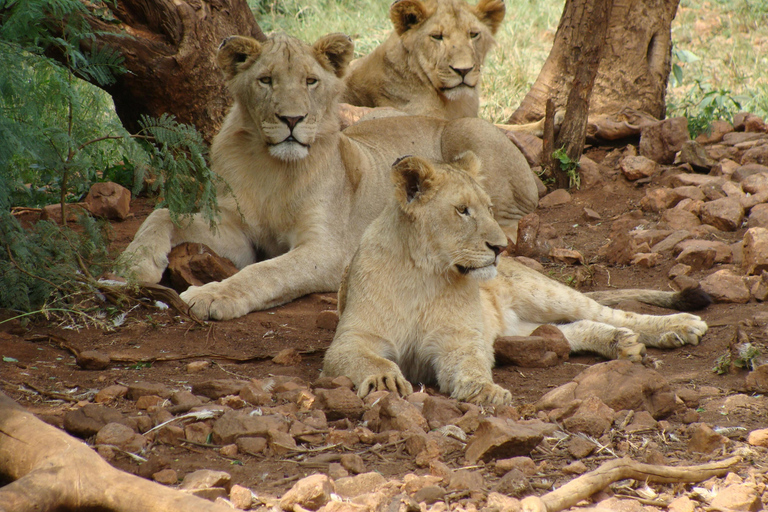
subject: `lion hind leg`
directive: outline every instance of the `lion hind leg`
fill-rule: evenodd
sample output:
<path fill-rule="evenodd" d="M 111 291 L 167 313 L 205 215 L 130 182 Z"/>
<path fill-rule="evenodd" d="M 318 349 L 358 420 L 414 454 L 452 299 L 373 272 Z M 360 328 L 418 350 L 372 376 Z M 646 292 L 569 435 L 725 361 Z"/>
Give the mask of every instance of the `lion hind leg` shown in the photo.
<path fill-rule="evenodd" d="M 686 313 L 681 313 L 669 315 L 648 315 L 622 311 L 605 307 L 593 320 L 609 324 L 618 327 L 625 327 L 641 334 L 640 341 L 647 346 L 659 348 L 676 348 L 687 344 L 696 346 L 708 329 L 707 325 L 700 317 Z"/>
<path fill-rule="evenodd" d="M 640 340 L 640 334 L 629 329 L 589 320 L 582 320 L 557 326 L 563 333 L 567 339 L 572 352 L 578 352 L 587 351 L 599 354 L 610 359 L 625 359 L 635 362 L 641 361 L 646 352 L 646 347 Z"/>

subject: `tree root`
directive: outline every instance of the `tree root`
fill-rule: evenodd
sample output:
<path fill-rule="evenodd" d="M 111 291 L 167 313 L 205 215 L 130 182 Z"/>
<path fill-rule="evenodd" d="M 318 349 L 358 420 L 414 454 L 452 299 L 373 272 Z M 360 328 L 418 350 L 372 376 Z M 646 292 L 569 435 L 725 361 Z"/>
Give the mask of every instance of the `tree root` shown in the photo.
<path fill-rule="evenodd" d="M 726 473 L 729 468 L 741 461 L 740 457 L 736 456 L 724 460 L 697 466 L 681 466 L 677 467 L 646 464 L 634 461 L 628 458 L 624 458 L 610 461 L 603 464 L 597 469 L 581 476 L 571 481 L 557 489 L 540 497 L 530 496 L 522 500 L 522 512 L 557 512 L 567 509 L 582 500 L 605 488 L 613 482 L 629 478 L 644 481 L 665 483 L 688 482 L 699 482 L 715 476 L 720 476 Z"/>
<path fill-rule="evenodd" d="M 26 411 L 5 395 L 0 392 L 0 474 L 12 483 L 0 488 L 0 512 L 42 512 L 58 510 L 100 510 L 118 512 L 231 512 L 232 509 L 121 471 L 113 467 L 84 443 L 45 423 Z"/>

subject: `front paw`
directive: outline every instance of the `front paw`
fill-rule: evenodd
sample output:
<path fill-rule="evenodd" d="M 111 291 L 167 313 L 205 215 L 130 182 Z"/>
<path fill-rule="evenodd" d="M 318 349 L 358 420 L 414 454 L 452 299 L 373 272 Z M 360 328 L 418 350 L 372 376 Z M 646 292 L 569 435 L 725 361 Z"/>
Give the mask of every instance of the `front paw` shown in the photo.
<path fill-rule="evenodd" d="M 684 313 L 669 316 L 670 323 L 662 330 L 653 346 L 661 348 L 677 348 L 686 345 L 698 345 L 701 339 L 708 329 L 708 325 L 697 316 Z"/>
<path fill-rule="evenodd" d="M 452 393 L 452 397 L 462 401 L 470 402 L 479 405 L 502 405 L 511 403 L 512 399 L 512 395 L 509 391 L 494 383 L 490 382 L 473 382 L 465 381 L 458 384 Z"/>
<path fill-rule="evenodd" d="M 624 328 L 617 328 L 613 343 L 616 351 L 616 359 L 628 360 L 634 362 L 641 362 L 646 354 L 646 347 L 643 343 L 639 341 L 640 335 L 632 330 Z"/>
<path fill-rule="evenodd" d="M 145 248 L 145 250 L 131 253 L 127 252 L 121 255 L 118 261 L 118 272 L 126 277 L 134 279 L 139 282 L 155 283 L 159 283 L 162 278 L 163 273 L 168 265 L 168 258 L 166 253 L 159 252 L 153 254 L 149 254 L 149 250 Z"/>
<path fill-rule="evenodd" d="M 226 320 L 240 317 L 250 312 L 246 299 L 242 296 L 238 297 L 233 297 L 220 282 L 213 282 L 202 286 L 192 286 L 180 295 L 182 299 L 189 305 L 191 314 L 201 319 Z"/>
<path fill-rule="evenodd" d="M 404 378 L 402 374 L 393 372 L 388 372 L 369 376 L 358 386 L 358 396 L 363 399 L 369 394 L 375 391 L 389 391 L 398 394 L 403 397 L 413 393 L 413 386 Z"/>

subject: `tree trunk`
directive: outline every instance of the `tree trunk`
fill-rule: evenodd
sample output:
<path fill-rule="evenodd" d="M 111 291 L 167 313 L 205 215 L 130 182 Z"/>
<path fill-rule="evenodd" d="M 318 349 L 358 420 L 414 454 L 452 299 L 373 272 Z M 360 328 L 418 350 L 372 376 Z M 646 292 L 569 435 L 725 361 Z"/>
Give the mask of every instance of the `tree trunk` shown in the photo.
<path fill-rule="evenodd" d="M 612 7 L 608 25 L 607 34 L 590 104 L 589 115 L 614 114 L 627 107 L 660 119 L 665 116 L 665 96 L 668 76 L 670 71 L 671 43 L 671 24 L 680 0 L 612 0 Z M 558 110 L 565 107 L 574 77 L 578 70 L 574 65 L 572 50 L 574 33 L 566 28 L 573 25 L 574 17 L 578 12 L 595 3 L 593 0 L 576 0 L 567 2 L 555 38 L 552 50 L 531 90 L 511 117 L 508 123 L 517 124 L 536 121 L 544 117 L 546 100 L 553 97 Z"/>
<path fill-rule="evenodd" d="M 99 4 L 99 8 L 108 7 L 117 23 L 95 10 L 90 22 L 96 34 L 95 45 L 99 47 L 106 45 L 119 49 L 125 60 L 123 65 L 130 71 L 117 77 L 117 82 L 104 88 L 114 99 L 116 111 L 126 129 L 133 133 L 139 130 L 138 122 L 141 115 L 157 117 L 164 113 L 173 114 L 179 122 L 195 125 L 209 143 L 218 131 L 231 101 L 221 73 L 215 62 L 216 50 L 224 38 L 233 35 L 244 35 L 263 40 L 265 38 L 245 0 L 120 0 L 119 2 Z"/>

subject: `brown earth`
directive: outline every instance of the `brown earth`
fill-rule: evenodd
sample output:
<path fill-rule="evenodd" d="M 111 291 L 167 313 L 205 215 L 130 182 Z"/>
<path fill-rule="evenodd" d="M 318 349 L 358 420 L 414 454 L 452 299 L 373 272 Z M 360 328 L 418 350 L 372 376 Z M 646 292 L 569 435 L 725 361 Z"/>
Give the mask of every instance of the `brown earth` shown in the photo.
<path fill-rule="evenodd" d="M 113 384 L 130 384 L 137 381 L 159 382 L 178 390 L 211 379 L 243 378 L 265 378 L 271 375 L 298 377 L 309 384 L 319 377 L 324 350 L 333 338 L 333 331 L 316 326 L 319 312 L 335 309 L 335 293 L 313 294 L 285 306 L 250 314 L 232 321 L 197 324 L 173 311 L 141 306 L 131 311 L 124 323 L 110 331 L 75 326 L 59 317 L 50 325 L 40 321 L 23 327 L 17 320 L 0 325 L 0 375 L 0 390 L 53 425 L 61 426 L 64 413 L 93 399 L 94 392 Z M 597 258 L 598 249 L 606 243 L 613 219 L 637 209 L 647 187 L 664 178 L 662 174 L 646 184 L 629 183 L 616 168 L 602 176 L 602 183 L 582 191 L 573 191 L 571 203 L 537 211 L 543 223 L 549 223 L 570 247 L 584 254 L 588 265 L 565 265 L 543 260 L 546 274 L 586 291 L 613 288 L 639 288 L 672 289 L 667 273 L 675 262 L 668 256 L 653 268 L 611 266 Z M 753 301 L 746 304 L 713 304 L 699 314 L 711 326 L 700 345 L 665 351 L 649 349 L 658 369 L 676 391 L 683 388 L 698 391 L 703 398 L 698 409 L 699 419 L 713 427 L 743 427 L 730 436 L 743 441 L 750 430 L 768 426 L 768 409 L 722 408 L 723 397 L 745 392 L 745 370 L 718 375 L 713 370 L 719 357 L 726 355 L 738 323 L 755 344 L 767 344 L 767 327 L 751 320 L 767 306 Z M 174 444 L 154 443 L 149 451 L 182 476 L 199 468 L 223 470 L 232 474 L 232 481 L 260 493 L 282 495 L 298 479 L 325 469 L 301 462 L 301 457 L 258 455 L 221 456 L 218 449 L 186 443 Z M 513 392 L 515 408 L 524 416 L 535 416 L 530 406 L 549 390 L 569 381 L 586 367 L 602 360 L 592 355 L 578 355 L 552 368 L 496 367 L 493 379 Z M 365 448 L 353 451 L 360 454 L 369 470 L 400 479 L 408 472 L 425 473 L 399 445 L 380 452 Z M 112 223 L 114 251 L 123 249 L 152 208 L 148 199 L 139 199 L 132 202 L 132 216 L 125 221 Z M 560 452 L 533 451 L 532 457 L 558 484 L 573 478 L 559 471 L 573 460 Z M 73 352 L 95 349 L 113 355 L 111 367 L 96 372 L 78 368 Z M 702 462 L 710 458 L 687 453 L 684 443 L 663 443 L 657 439 L 653 444 L 671 461 Z M 289 347 L 302 353 L 299 364 L 277 365 L 270 357 Z M 127 415 L 146 415 L 147 411 L 137 411 L 134 401 L 119 399 L 111 405 Z M 140 465 L 128 457 L 118 457 L 112 463 L 129 472 L 138 473 Z M 745 228 L 731 233 L 718 232 L 716 238 L 729 244 L 742 239 Z M 664 426 L 670 432 L 684 432 L 681 415 L 673 415 Z M 638 304 L 623 304 L 627 309 L 661 315 L 669 311 Z M 586 152 L 594 161 L 603 161 L 612 148 L 592 148 Z M 188 362 L 208 360 L 214 363 L 200 372 L 187 373 Z M 644 223 L 651 226 L 659 220 L 658 213 L 642 213 Z M 626 449 L 627 454 L 642 460 L 645 450 L 641 446 Z M 583 460 L 591 470 L 605 459 L 595 455 Z M 588 220 L 584 214 L 585 206 L 597 212 L 603 220 Z M 752 463 L 763 472 L 768 462 L 764 454 Z M 691 275 L 696 280 L 727 265 L 717 265 L 714 269 Z M 459 457 L 445 461 L 454 469 L 463 466 Z M 499 478 L 489 471 L 483 472 L 489 481 Z M 344 420 L 329 425 L 345 428 Z M 748 465 L 738 472 L 745 476 Z"/>

